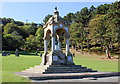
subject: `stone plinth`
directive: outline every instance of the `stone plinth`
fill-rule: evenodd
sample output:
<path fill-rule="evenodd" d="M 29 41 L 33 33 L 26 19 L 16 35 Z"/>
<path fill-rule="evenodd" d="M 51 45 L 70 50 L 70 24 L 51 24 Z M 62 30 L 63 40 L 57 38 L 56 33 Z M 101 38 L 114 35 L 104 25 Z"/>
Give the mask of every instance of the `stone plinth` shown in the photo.
<path fill-rule="evenodd" d="M 85 67 L 80 66 L 82 65 L 39 65 L 32 68 L 28 69 L 27 69 L 24 71 L 21 72 L 28 73 L 36 73 L 40 74 L 38 73 L 45 74 L 50 74 L 63 73 L 81 73 L 85 72 L 83 73 L 92 72 L 98 72 L 96 70 L 92 70 L 92 69 Z"/>

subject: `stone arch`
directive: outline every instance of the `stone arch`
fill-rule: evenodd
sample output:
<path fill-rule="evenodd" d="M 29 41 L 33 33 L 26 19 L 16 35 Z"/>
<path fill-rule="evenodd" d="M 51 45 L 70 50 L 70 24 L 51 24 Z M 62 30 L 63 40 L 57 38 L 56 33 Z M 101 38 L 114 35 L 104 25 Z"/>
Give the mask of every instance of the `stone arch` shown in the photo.
<path fill-rule="evenodd" d="M 62 52 L 61 46 L 62 48 L 62 43 L 64 40 L 66 44 L 66 39 L 68 39 L 68 35 L 69 37 L 67 30 L 63 27 L 59 27 L 57 28 L 56 28 L 54 33 L 55 35 L 55 50 L 61 50 Z"/>
<path fill-rule="evenodd" d="M 44 38 L 47 40 L 50 40 L 51 34 L 51 30 L 49 29 L 47 30 L 46 30 Z"/>
<path fill-rule="evenodd" d="M 62 35 L 66 36 L 65 37 L 66 39 L 69 35 L 69 34 L 66 29 L 62 28 L 58 28 L 55 30 L 55 34 L 59 36 Z"/>

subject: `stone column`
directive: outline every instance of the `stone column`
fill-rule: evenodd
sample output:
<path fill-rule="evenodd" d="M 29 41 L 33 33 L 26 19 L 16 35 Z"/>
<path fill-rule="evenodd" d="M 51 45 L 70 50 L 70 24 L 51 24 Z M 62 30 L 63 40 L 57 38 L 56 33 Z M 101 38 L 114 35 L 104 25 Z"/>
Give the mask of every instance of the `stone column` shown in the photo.
<path fill-rule="evenodd" d="M 58 41 L 58 49 L 61 50 L 61 39 L 59 34 Z"/>
<path fill-rule="evenodd" d="M 47 40 L 44 40 L 44 50 L 45 54 L 47 54 L 48 48 Z"/>
<path fill-rule="evenodd" d="M 58 48 L 61 49 L 61 43 L 59 39 L 58 44 Z"/>
<path fill-rule="evenodd" d="M 42 64 L 45 64 L 45 57 L 47 53 L 48 49 L 47 39 L 46 41 L 44 38 L 44 55 L 42 57 Z"/>
<path fill-rule="evenodd" d="M 66 42 L 66 57 L 68 55 L 69 49 L 69 39 L 67 37 Z"/>
<path fill-rule="evenodd" d="M 55 50 L 59 49 L 58 48 L 58 44 L 57 37 L 55 37 Z"/>
<path fill-rule="evenodd" d="M 74 65 L 73 60 L 73 58 L 69 50 L 69 39 L 67 37 L 66 42 L 66 50 L 67 62 L 68 65 Z"/>
<path fill-rule="evenodd" d="M 52 37 L 52 53 L 55 49 L 55 37 Z"/>

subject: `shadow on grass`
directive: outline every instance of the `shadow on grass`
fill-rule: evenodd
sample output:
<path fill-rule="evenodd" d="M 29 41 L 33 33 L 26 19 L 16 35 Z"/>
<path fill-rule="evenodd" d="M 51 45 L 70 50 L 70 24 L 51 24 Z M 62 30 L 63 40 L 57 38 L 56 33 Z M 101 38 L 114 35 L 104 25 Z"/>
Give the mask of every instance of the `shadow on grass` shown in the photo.
<path fill-rule="evenodd" d="M 40 53 L 44 54 L 43 53 L 43 51 L 41 51 L 37 52 L 37 55 L 36 52 L 37 51 L 19 51 L 19 55 L 32 56 L 40 56 Z M 10 54 L 15 54 L 15 51 L 3 51 L 6 52 L 10 52 Z M 2 53 L 2 52 L 1 51 L 1 53 Z"/>

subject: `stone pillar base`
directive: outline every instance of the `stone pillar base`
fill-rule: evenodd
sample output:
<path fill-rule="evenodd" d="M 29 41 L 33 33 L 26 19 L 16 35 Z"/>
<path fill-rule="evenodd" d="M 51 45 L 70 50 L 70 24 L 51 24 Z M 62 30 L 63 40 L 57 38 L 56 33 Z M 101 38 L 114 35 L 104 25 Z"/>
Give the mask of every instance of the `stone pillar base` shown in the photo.
<path fill-rule="evenodd" d="M 71 56 L 67 56 L 67 63 L 65 64 L 70 65 L 75 65 L 75 63 L 73 61 L 73 57 Z"/>
<path fill-rule="evenodd" d="M 59 50 L 54 50 L 54 52 L 50 52 L 52 53 L 46 55 L 45 60 L 45 65 L 75 65 L 73 61 L 73 57 L 71 56 L 66 56 L 64 52 L 63 54 L 63 51 Z M 70 55 L 72 54 L 67 54 Z"/>

